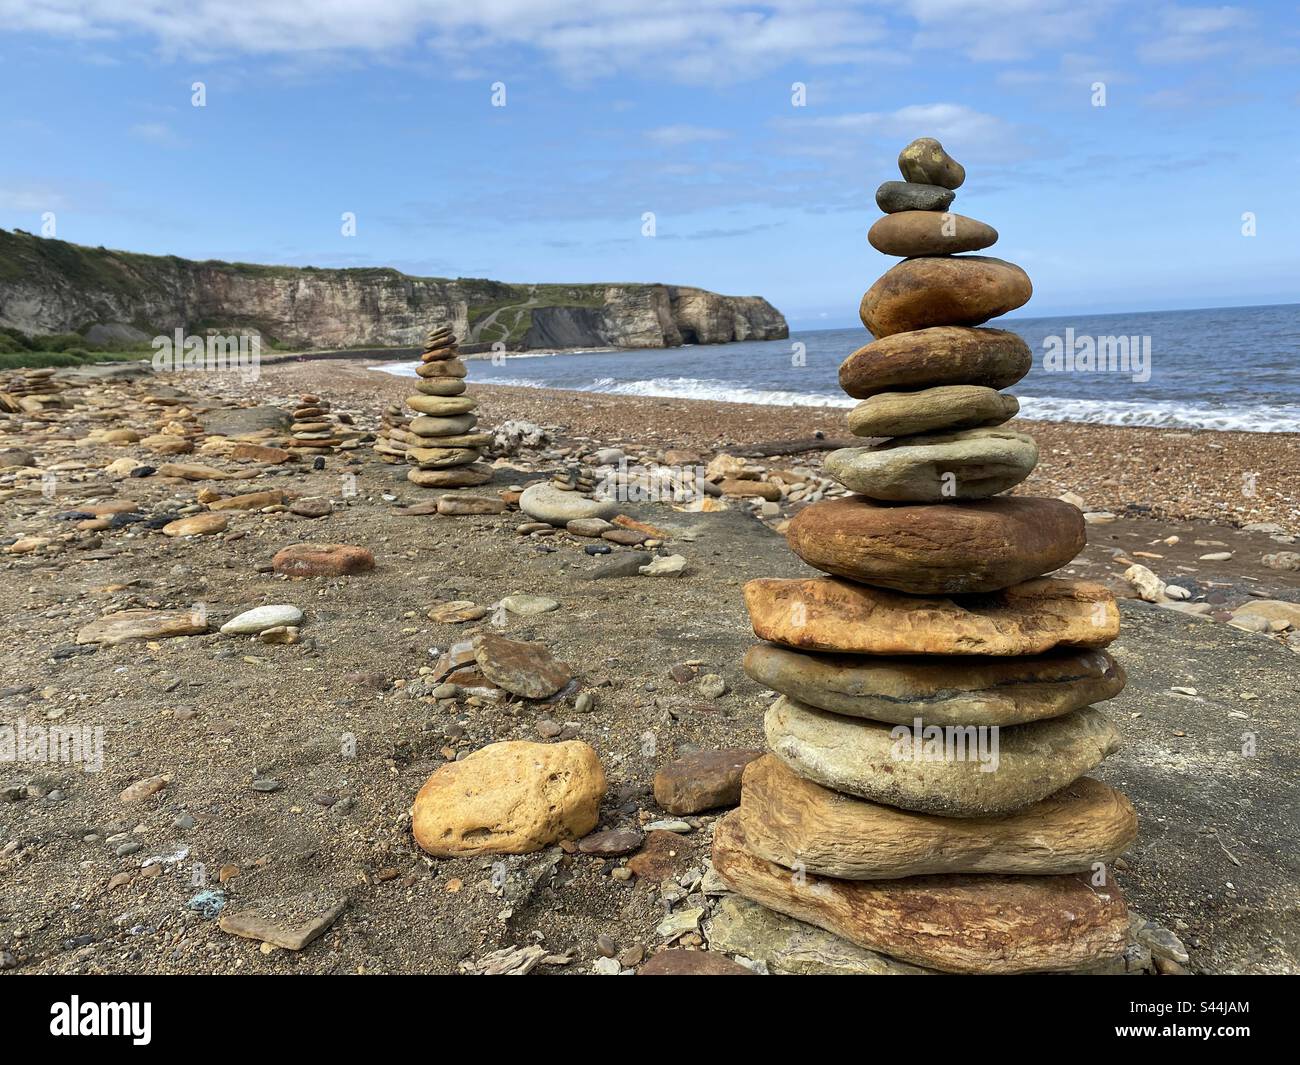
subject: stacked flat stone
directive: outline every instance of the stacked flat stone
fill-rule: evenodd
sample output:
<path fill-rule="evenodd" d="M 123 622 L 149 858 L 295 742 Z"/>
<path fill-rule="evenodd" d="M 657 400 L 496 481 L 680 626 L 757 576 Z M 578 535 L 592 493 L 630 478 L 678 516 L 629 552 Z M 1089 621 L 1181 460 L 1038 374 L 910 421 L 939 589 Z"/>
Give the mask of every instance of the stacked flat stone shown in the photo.
<path fill-rule="evenodd" d="M 596 472 L 591 466 L 564 466 L 553 474 L 551 483 L 560 490 L 577 492 L 589 497 L 595 490 L 597 486 L 597 477 Z"/>
<path fill-rule="evenodd" d="M 483 449 L 490 441 L 490 434 L 475 431 L 477 399 L 465 394 L 467 367 L 457 354 L 457 339 L 449 326 L 438 326 L 427 332 L 418 372 L 417 394 L 407 397 L 406 404 L 415 414 L 406 426 L 389 430 L 389 440 L 404 445 L 404 456 L 415 468 L 409 471 L 408 479 L 417 486 L 441 488 L 480 485 L 490 480 L 493 474 L 491 467 L 477 461 Z"/>
<path fill-rule="evenodd" d="M 842 387 L 862 402 L 848 417 L 853 432 L 887 441 L 830 453 L 825 469 L 856 495 L 808 505 L 789 523 L 789 546 L 825 578 L 750 581 L 743 590 L 755 633 L 763 640 L 744 659 L 748 675 L 780 695 L 765 717 L 769 753 L 745 769 L 740 807 L 717 824 L 714 869 L 738 894 L 905 962 L 951 973 L 1098 970 L 1121 955 L 1129 940 L 1126 907 L 1108 867 L 1136 838 L 1136 814 L 1124 795 L 1086 774 L 1119 746 L 1118 730 L 1093 704 L 1118 694 L 1125 682 L 1124 670 L 1102 649 L 1118 635 L 1119 616 L 1112 594 L 1100 585 L 1044 576 L 1073 559 L 1086 543 L 1081 511 L 1056 499 L 1000 495 L 1028 475 L 1037 457 L 1031 437 L 999 428 L 1018 408 L 1002 391 L 1029 371 L 1031 351 L 1018 336 L 980 324 L 1027 302 L 1031 285 L 1021 269 L 998 259 L 956 254 L 984 249 L 997 239 L 991 226 L 945 212 L 965 174 L 934 139 L 921 139 L 906 147 L 898 160 L 906 181 L 883 184 L 876 198 L 887 213 L 868 234 L 875 248 L 905 258 L 870 287 L 860 317 L 877 339 L 850 355 L 839 371 Z"/>
<path fill-rule="evenodd" d="M 287 447 L 313 454 L 326 454 L 342 443 L 336 420 L 331 412 L 330 403 L 318 396 L 309 394 L 300 396 L 296 407 L 292 412 L 291 436 Z"/>
<path fill-rule="evenodd" d="M 377 432 L 374 449 L 383 461 L 391 464 L 406 463 L 406 451 L 410 445 L 407 438 L 414 436 L 408 432 L 412 418 L 400 404 L 390 403 L 385 408 L 380 417 L 381 426 Z"/>
<path fill-rule="evenodd" d="M 0 390 L 16 396 L 41 395 L 57 395 L 62 389 L 53 378 L 56 371 L 52 367 L 33 370 L 27 370 L 12 374 L 0 380 Z"/>
<path fill-rule="evenodd" d="M 11 404 L 17 410 L 35 413 L 47 407 L 62 407 L 67 405 L 63 392 L 68 386 L 55 378 L 56 370 L 52 367 L 19 372 L 0 379 L 0 394 L 8 398 L 0 409 L 7 409 Z"/>

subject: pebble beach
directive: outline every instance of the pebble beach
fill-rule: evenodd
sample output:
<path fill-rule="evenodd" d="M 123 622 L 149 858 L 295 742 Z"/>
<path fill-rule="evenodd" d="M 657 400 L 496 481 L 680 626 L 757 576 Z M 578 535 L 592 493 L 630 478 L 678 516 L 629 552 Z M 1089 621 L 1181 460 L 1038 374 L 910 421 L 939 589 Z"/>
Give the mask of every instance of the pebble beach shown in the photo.
<path fill-rule="evenodd" d="M 1033 434 L 1040 447 L 1040 464 L 1017 492 L 1034 495 L 1078 494 L 1089 510 L 1136 513 L 1178 520 L 1206 521 L 1238 526 L 1253 523 L 1278 523 L 1294 533 L 1300 525 L 1300 434 L 1180 430 L 1076 423 L 1013 420 L 1008 426 Z M 608 446 L 632 443 L 715 451 L 777 441 L 810 439 L 818 434 L 842 442 L 850 440 L 843 409 L 766 405 L 584 393 L 558 390 L 475 384 L 485 418 L 512 418 L 559 426 L 576 437 L 597 440 Z M 398 401 L 409 392 L 409 381 L 360 365 L 330 360 L 313 363 L 279 363 L 272 370 L 280 381 L 309 390 L 333 384 L 360 398 L 373 396 L 376 404 Z"/>
<path fill-rule="evenodd" d="M 9 885 L 0 968 L 36 972 L 615 972 L 698 951 L 704 965 L 743 955 L 776 972 L 807 971 L 783 952 L 790 921 L 726 892 L 709 865 L 715 813 L 684 813 L 737 786 L 735 766 L 698 762 L 700 751 L 751 759 L 764 745 L 762 718 L 771 696 L 739 667 L 754 638 L 740 588 L 749 579 L 809 576 L 780 533 L 802 502 L 829 492 L 816 450 L 783 454 L 778 442 L 843 436 L 842 412 L 474 386 L 485 432 L 514 419 L 547 428 L 538 446 L 486 451 L 492 484 L 448 493 L 416 486 L 374 449 L 382 410 L 409 394 L 408 383 L 359 363 L 289 359 L 267 363 L 253 382 L 228 375 L 64 376 L 52 404 L 0 417 L 1 609 L 13 638 L 0 664 L 3 722 L 103 730 L 98 771 L 39 758 L 0 764 L 0 870 Z M 1127 745 L 1097 772 L 1142 810 L 1143 833 L 1116 866 L 1131 907 L 1166 952 L 1158 964 L 1206 971 L 1296 971 L 1294 954 L 1274 931 L 1299 890 L 1283 860 L 1294 819 L 1257 820 L 1251 809 L 1287 810 L 1295 758 L 1276 743 L 1294 710 L 1294 632 L 1285 616 L 1245 615 L 1254 599 L 1300 601 L 1300 572 L 1263 559 L 1295 555 L 1294 450 L 1288 437 L 1033 424 L 1044 457 L 1024 491 L 1076 495 L 1091 517 L 1088 547 L 1062 573 L 1102 583 L 1122 598 L 1123 628 L 1112 649 L 1130 678 L 1110 711 L 1124 720 Z M 603 779 L 596 833 L 537 853 L 431 858 L 412 839 L 411 803 L 432 773 L 494 743 L 588 743 L 604 767 L 579 766 L 594 794 Z M 580 535 L 526 520 L 520 490 L 611 449 L 635 462 L 672 458 L 744 474 L 704 512 L 640 502 Z M 290 417 L 310 394 L 329 407 L 331 449 L 291 456 Z M 822 946 L 846 972 L 908 972 L 908 967 L 826 936 Z M 465 664 L 469 643 L 491 634 L 506 640 L 480 643 L 493 676 L 541 698 L 512 696 Z M 1245 764 L 1213 754 L 1234 745 L 1245 721 L 1263 737 L 1260 757 Z M 1164 594 L 1126 577 L 1136 565 L 1189 599 Z M 1241 470 L 1261 470 L 1256 497 L 1239 496 Z M 1155 966 L 1152 948 L 1137 945 L 1138 963 Z"/>

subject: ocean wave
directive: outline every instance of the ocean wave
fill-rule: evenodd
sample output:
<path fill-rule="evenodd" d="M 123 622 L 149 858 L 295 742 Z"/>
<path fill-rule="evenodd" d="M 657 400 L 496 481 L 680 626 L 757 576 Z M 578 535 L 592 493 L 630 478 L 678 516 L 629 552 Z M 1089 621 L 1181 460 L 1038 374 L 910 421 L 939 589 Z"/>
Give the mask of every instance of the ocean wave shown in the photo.
<path fill-rule="evenodd" d="M 592 355 L 617 353 L 621 350 L 616 348 L 569 349 L 560 350 L 509 352 L 505 353 L 503 357 L 508 361 L 522 360 L 573 355 Z"/>
<path fill-rule="evenodd" d="M 1300 404 L 1271 404 L 1210 407 L 1163 400 L 1135 401 L 1096 400 L 1062 397 L 1019 396 L 1021 417 L 1030 420 L 1193 430 L 1264 432 L 1300 432 Z M 564 383 L 518 377 L 485 378 L 480 383 L 617 395 L 704 400 L 761 405 L 852 408 L 858 401 L 843 395 L 776 389 L 755 389 L 723 380 L 673 377 L 625 381 L 605 376 L 580 383 Z M 401 376 L 414 376 L 415 363 L 396 363 L 372 368 Z"/>
<path fill-rule="evenodd" d="M 1104 401 L 1057 397 L 1018 396 L 1021 417 L 1031 420 L 1059 421 L 1125 426 L 1255 432 L 1300 432 L 1300 404 L 1270 404 L 1216 407 L 1196 406 L 1174 401 Z"/>
<path fill-rule="evenodd" d="M 609 354 L 620 350 L 613 348 L 595 348 L 593 349 L 566 349 L 562 351 L 538 351 L 512 352 L 504 354 L 504 359 L 510 362 L 518 360 L 549 359 L 564 355 L 592 355 Z M 418 361 L 411 360 L 372 366 L 368 368 L 400 376 L 416 376 L 415 369 L 419 365 Z M 469 362 L 485 361 L 471 356 Z"/>
<path fill-rule="evenodd" d="M 705 400 L 764 405 L 826 407 L 852 407 L 858 401 L 842 396 L 775 389 L 767 390 L 749 388 L 726 381 L 678 377 L 628 381 L 619 381 L 614 378 L 602 377 L 580 385 L 555 383 L 517 378 L 495 378 L 485 383 L 523 387 L 554 388 L 560 390 L 647 397 Z"/>
<path fill-rule="evenodd" d="M 384 372 L 395 376 L 410 377 L 416 377 L 415 368 L 420 364 L 417 362 L 401 362 L 376 365 L 368 368 L 373 371 Z"/>

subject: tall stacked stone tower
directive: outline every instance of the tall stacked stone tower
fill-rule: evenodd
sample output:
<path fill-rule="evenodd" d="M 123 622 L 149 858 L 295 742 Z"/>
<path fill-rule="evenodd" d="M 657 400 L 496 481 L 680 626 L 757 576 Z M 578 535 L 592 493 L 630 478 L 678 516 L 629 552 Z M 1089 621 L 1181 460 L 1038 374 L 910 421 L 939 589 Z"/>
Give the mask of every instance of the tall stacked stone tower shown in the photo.
<path fill-rule="evenodd" d="M 904 258 L 869 288 L 860 315 L 875 340 L 851 354 L 839 369 L 843 390 L 862 401 L 848 417 L 855 435 L 885 440 L 828 454 L 825 469 L 857 495 L 807 506 L 788 526 L 789 546 L 825 578 L 749 581 L 744 596 L 759 643 L 746 654 L 746 672 L 780 695 L 765 717 L 769 753 L 746 768 L 740 807 L 717 824 L 714 868 L 737 893 L 908 963 L 953 973 L 1086 970 L 1121 954 L 1128 940 L 1127 910 L 1108 866 L 1136 837 L 1136 814 L 1124 795 L 1086 775 L 1120 744 L 1115 726 L 1092 705 L 1119 693 L 1124 670 L 1102 649 L 1118 635 L 1119 614 L 1111 593 L 1096 584 L 1044 576 L 1072 560 L 1086 543 L 1082 513 L 1062 500 L 1002 494 L 1026 478 L 1038 459 L 1033 438 L 1001 427 L 1019 408 L 1003 391 L 1029 372 L 1033 355 L 1017 335 L 980 325 L 1028 302 L 1032 285 L 1019 266 L 975 253 L 997 241 L 991 226 L 947 211 L 965 171 L 931 138 L 910 143 L 898 158 L 904 181 L 885 182 L 876 195 L 884 213 L 868 234 L 877 250 Z"/>
<path fill-rule="evenodd" d="M 416 392 L 404 401 L 414 415 L 408 416 L 392 406 L 386 411 L 376 447 L 382 456 L 403 459 L 415 467 L 406 474 L 409 481 L 421 487 L 440 488 L 476 486 L 492 480 L 492 467 L 478 461 L 485 446 L 490 442 L 490 435 L 476 430 L 478 400 L 466 394 L 467 365 L 458 357 L 458 341 L 449 325 L 431 327 L 426 334 L 415 386 Z"/>

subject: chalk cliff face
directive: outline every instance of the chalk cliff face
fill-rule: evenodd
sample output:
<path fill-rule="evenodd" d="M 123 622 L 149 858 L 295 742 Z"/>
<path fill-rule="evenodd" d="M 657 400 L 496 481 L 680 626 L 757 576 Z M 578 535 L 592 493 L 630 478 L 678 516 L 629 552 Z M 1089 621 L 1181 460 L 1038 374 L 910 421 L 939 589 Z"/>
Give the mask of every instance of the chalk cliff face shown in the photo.
<path fill-rule="evenodd" d="M 195 261 L 90 248 L 0 229 L 0 324 L 32 334 L 104 332 L 148 338 L 182 329 L 187 333 L 258 331 L 266 341 L 288 346 L 314 348 L 414 346 L 432 322 L 449 322 L 468 345 L 504 344 L 508 349 L 593 346 L 656 347 L 787 337 L 789 329 L 780 313 L 760 297 L 727 297 L 698 289 L 651 284 L 521 285 L 478 279 L 416 278 L 388 269 L 316 269 Z"/>

